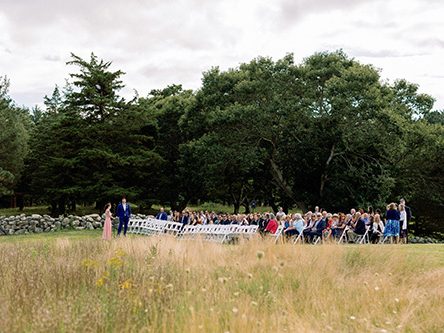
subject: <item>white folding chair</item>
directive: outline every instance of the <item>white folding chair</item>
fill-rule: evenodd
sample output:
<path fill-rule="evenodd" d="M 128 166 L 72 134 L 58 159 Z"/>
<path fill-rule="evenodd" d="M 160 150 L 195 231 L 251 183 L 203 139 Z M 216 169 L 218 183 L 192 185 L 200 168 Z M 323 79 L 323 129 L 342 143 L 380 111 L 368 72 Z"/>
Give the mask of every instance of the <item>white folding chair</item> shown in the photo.
<path fill-rule="evenodd" d="M 338 241 L 338 244 L 344 243 L 348 243 L 348 238 L 347 233 L 349 229 L 350 231 L 350 227 L 348 226 L 346 226 L 343 231 Z"/>
<path fill-rule="evenodd" d="M 273 237 L 275 239 L 274 243 L 277 244 L 278 240 L 281 238 L 283 233 L 284 227 L 283 225 L 279 225 L 275 233 L 274 234 L 270 234 L 270 237 Z"/>
<path fill-rule="evenodd" d="M 356 243 L 361 244 L 370 243 L 369 234 L 370 228 L 371 230 L 370 225 L 368 225 L 366 226 L 366 230 L 364 234 L 364 235 L 358 237 L 358 240 L 357 238 Z"/>
<path fill-rule="evenodd" d="M 170 221 L 166 223 L 164 230 L 165 233 L 174 234 L 172 235 L 177 235 L 180 231 L 182 227 L 182 223 Z"/>
<path fill-rule="evenodd" d="M 298 242 L 303 243 L 305 243 L 304 231 L 308 228 L 308 226 L 304 226 L 302 230 L 297 236 L 294 241 L 293 244 L 297 244 Z"/>

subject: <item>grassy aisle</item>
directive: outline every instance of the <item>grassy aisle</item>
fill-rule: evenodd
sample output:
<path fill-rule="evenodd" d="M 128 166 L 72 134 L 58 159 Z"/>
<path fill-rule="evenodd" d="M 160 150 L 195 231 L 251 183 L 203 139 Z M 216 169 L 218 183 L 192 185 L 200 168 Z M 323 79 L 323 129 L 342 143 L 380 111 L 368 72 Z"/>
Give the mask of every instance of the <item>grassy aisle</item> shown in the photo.
<path fill-rule="evenodd" d="M 265 332 L 442 332 L 444 327 L 444 245 L 372 246 L 338 246 L 334 245 L 310 246 L 277 245 L 259 240 L 233 246 L 191 241 L 179 241 L 173 238 L 128 237 L 107 242 L 100 240 L 100 231 L 82 231 L 8 237 L 0 237 L 0 312 L 2 316 L 0 332 Z"/>

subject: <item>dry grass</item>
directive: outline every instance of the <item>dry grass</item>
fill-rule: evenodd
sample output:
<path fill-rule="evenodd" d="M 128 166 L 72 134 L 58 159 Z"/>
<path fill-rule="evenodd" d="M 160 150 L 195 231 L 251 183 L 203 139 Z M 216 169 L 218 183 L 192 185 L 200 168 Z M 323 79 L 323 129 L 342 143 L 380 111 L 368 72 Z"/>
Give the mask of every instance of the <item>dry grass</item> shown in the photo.
<path fill-rule="evenodd" d="M 276 245 L 258 240 L 234 245 L 222 245 L 192 241 L 178 241 L 172 238 L 129 238 L 104 242 L 98 238 L 72 239 L 69 234 L 61 234 L 48 240 L 40 239 L 16 242 L 0 242 L 0 332 L 274 332 L 444 332 L 444 249 L 443 245 L 403 246 L 338 246 L 334 245 L 310 246 Z"/>

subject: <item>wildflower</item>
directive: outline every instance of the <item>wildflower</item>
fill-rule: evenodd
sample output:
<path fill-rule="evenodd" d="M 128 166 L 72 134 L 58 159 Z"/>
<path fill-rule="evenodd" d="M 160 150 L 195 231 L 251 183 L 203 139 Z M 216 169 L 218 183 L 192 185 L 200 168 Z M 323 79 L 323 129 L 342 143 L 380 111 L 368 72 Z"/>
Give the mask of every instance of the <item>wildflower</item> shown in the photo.
<path fill-rule="evenodd" d="M 106 281 L 105 278 L 102 277 L 100 278 L 96 281 L 96 286 L 100 287 L 104 285 Z"/>
<path fill-rule="evenodd" d="M 376 291 L 379 291 L 380 288 L 377 286 L 373 289 Z"/>
<path fill-rule="evenodd" d="M 120 258 L 126 255 L 126 254 L 123 250 L 119 248 L 119 250 L 118 248 L 115 252 L 115 256 Z"/>
<path fill-rule="evenodd" d="M 129 280 L 126 280 L 120 284 L 120 289 L 123 290 L 127 289 L 131 289 L 133 285 L 131 279 L 127 279 Z"/>
<path fill-rule="evenodd" d="M 399 303 L 401 301 L 397 298 L 394 299 L 396 303 Z"/>
<path fill-rule="evenodd" d="M 352 320 L 355 320 L 357 318 L 354 316 L 350 316 L 351 321 Z"/>
<path fill-rule="evenodd" d="M 264 257 L 265 253 L 262 251 L 257 251 L 256 255 L 258 259 L 262 259 Z"/>
<path fill-rule="evenodd" d="M 98 263 L 95 261 L 91 259 L 83 259 L 81 263 L 82 266 L 86 268 L 93 268 L 98 266 Z"/>
<path fill-rule="evenodd" d="M 238 308 L 234 307 L 233 306 L 232 311 L 235 315 L 236 314 L 239 312 Z"/>
<path fill-rule="evenodd" d="M 108 262 L 111 267 L 114 268 L 119 268 L 123 266 L 123 260 L 119 257 L 112 257 Z"/>

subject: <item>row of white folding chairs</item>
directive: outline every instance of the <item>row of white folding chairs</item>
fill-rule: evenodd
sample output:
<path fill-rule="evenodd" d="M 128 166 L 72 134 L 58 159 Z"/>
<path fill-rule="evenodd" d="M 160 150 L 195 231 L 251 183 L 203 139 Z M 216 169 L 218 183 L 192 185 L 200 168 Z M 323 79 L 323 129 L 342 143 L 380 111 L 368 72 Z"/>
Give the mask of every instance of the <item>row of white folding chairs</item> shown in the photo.
<path fill-rule="evenodd" d="M 246 238 L 251 238 L 252 236 L 257 234 L 258 226 L 256 225 L 249 226 L 229 225 L 207 224 L 209 225 L 185 225 L 179 235 L 185 239 L 191 239 L 195 238 L 200 237 L 205 240 L 214 241 L 223 243 L 232 239 L 239 236 Z"/>
<path fill-rule="evenodd" d="M 131 219 L 129 223 L 128 230 L 129 233 L 137 234 L 148 235 L 163 233 L 169 233 L 175 235 L 179 233 L 182 227 L 181 223 L 170 221 L 159 220 L 152 218 L 145 219 Z"/>

